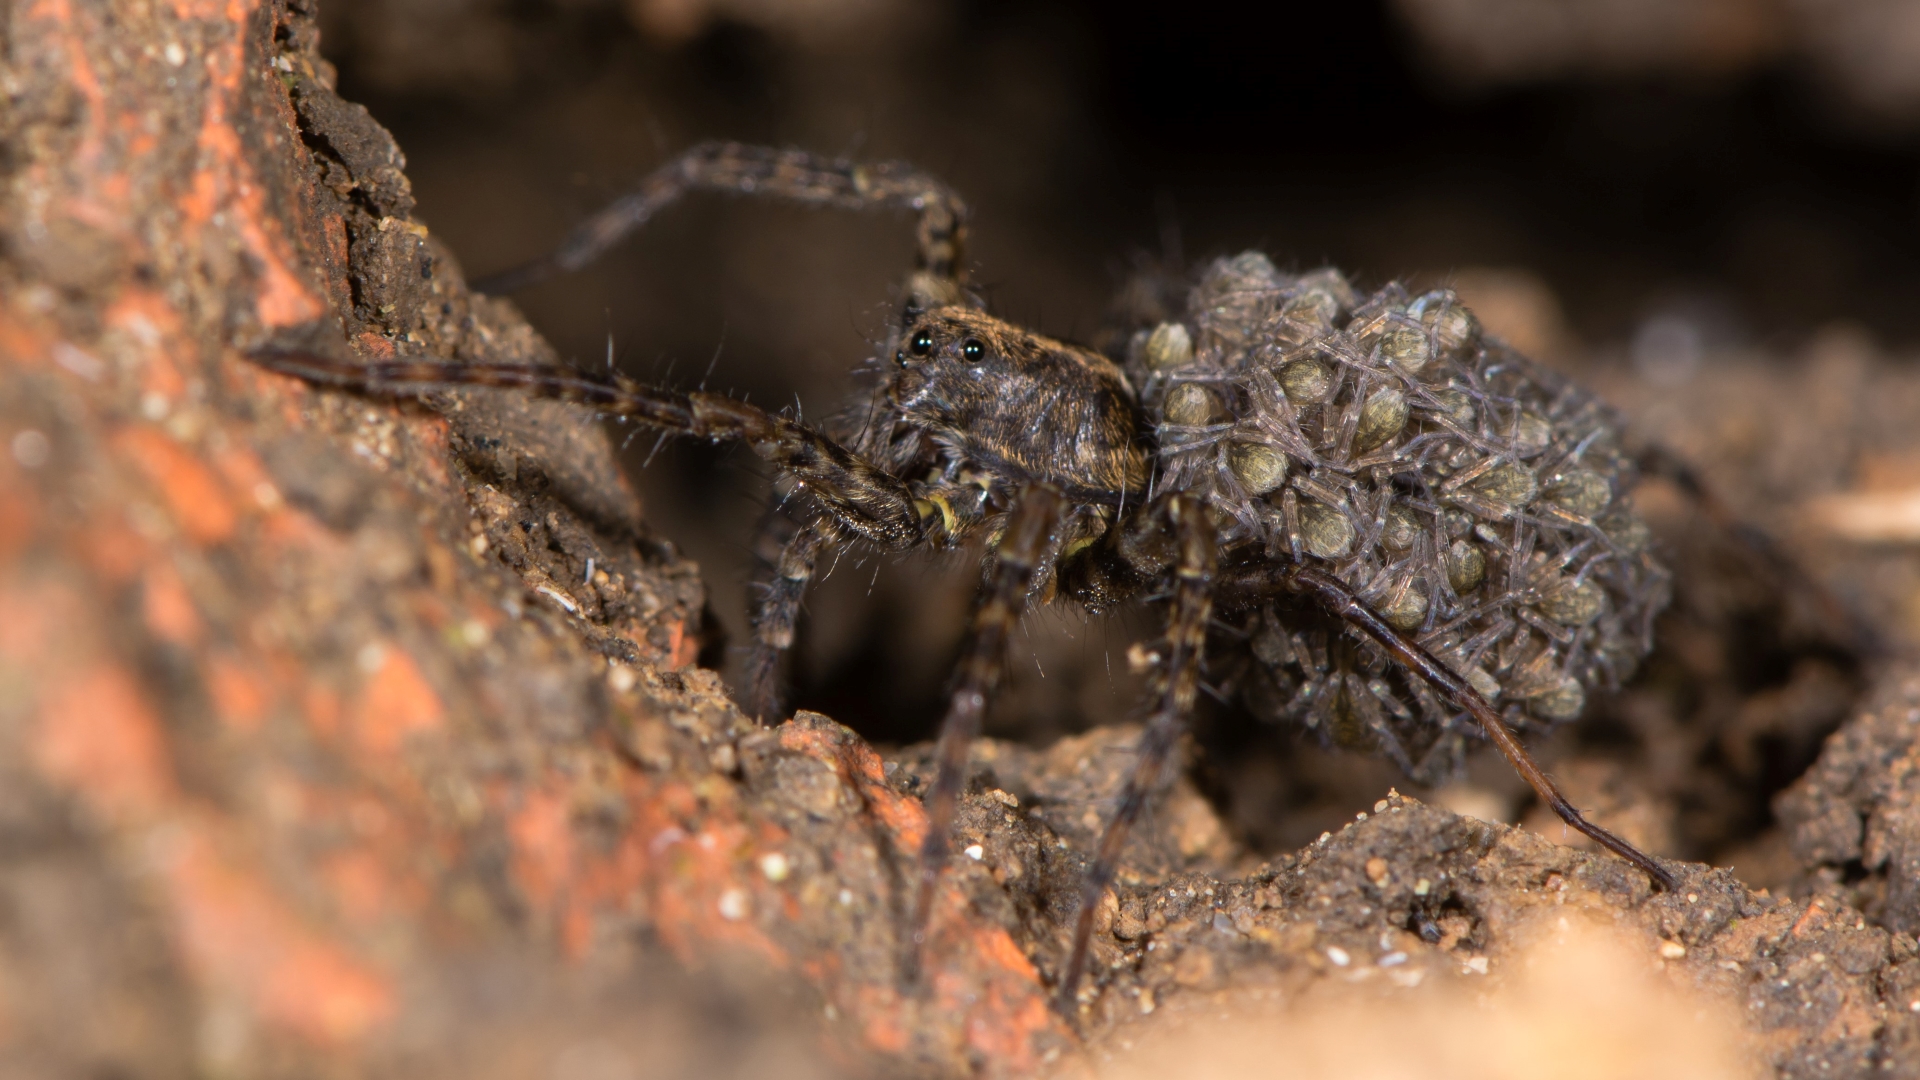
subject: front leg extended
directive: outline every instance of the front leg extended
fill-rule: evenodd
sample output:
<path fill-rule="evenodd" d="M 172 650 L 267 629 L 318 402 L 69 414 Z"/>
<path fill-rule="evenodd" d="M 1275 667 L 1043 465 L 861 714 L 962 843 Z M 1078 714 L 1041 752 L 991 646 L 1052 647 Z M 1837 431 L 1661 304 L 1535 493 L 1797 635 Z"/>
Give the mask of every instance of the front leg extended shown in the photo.
<path fill-rule="evenodd" d="M 246 353 L 255 364 L 321 385 L 377 396 L 416 396 L 437 391 L 481 387 L 517 390 L 530 396 L 578 403 L 661 430 L 718 441 L 737 440 L 789 476 L 825 509 L 828 521 L 848 535 L 894 551 L 913 547 L 923 540 L 921 521 L 906 483 L 806 425 L 722 395 L 700 392 L 684 393 L 627 379 L 532 365 L 468 364 L 439 360 L 348 361 L 306 350 L 268 346 Z"/>

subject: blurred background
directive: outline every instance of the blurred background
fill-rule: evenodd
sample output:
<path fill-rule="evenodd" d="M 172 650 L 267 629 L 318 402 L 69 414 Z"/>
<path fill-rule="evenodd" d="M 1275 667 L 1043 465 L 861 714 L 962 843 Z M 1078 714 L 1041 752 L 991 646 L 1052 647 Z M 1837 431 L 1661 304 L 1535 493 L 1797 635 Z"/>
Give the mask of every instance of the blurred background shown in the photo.
<path fill-rule="evenodd" d="M 1135 5 L 1064 0 L 332 0 L 323 6 L 324 51 L 340 70 L 340 90 L 392 128 L 407 153 L 421 216 L 477 277 L 547 251 L 577 220 L 695 141 L 723 137 L 912 162 L 947 178 L 975 207 L 972 267 L 995 312 L 1062 337 L 1092 338 L 1126 269 L 1144 255 L 1194 260 L 1256 247 L 1299 269 L 1333 263 L 1369 287 L 1397 278 L 1453 283 L 1493 328 L 1526 350 L 1623 398 L 1657 398 L 1718 356 L 1762 357 L 1791 372 L 1810 355 L 1899 353 L 1920 330 L 1920 5 L 1898 0 L 1344 0 L 1316 3 Z M 565 356 L 598 365 L 609 349 L 627 373 L 825 414 L 856 390 L 849 374 L 883 333 L 911 250 L 910 222 L 697 196 L 588 271 L 515 298 Z M 794 673 L 796 705 L 826 712 L 884 743 L 931 736 L 978 563 L 881 565 L 846 557 L 813 595 Z M 1710 748 L 1723 730 L 1687 736 L 1659 791 L 1618 798 L 1678 798 L 1706 783 L 1674 769 L 1713 768 L 1724 799 L 1641 843 L 1700 858 L 1748 844 L 1766 825 L 1768 797 L 1801 770 L 1851 701 L 1853 669 L 1831 656 L 1809 667 L 1766 629 L 1747 635 L 1732 710 L 1758 692 L 1799 692 L 1752 753 Z M 703 565 L 722 641 L 708 658 L 733 664 L 743 641 L 750 542 L 767 486 L 748 455 L 643 439 L 629 449 L 650 522 Z M 1209 766 L 1205 779 L 1257 850 L 1301 844 L 1398 779 L 1376 762 L 1327 755 L 1286 733 L 1237 731 L 1221 722 L 1204 735 L 1234 762 Z M 1147 623 L 1037 614 L 991 731 L 1034 741 L 1133 716 L 1133 687 L 1111 663 Z M 1524 800 L 1498 762 L 1482 762 L 1470 793 L 1483 817 L 1518 817 Z M 1638 720 L 1568 737 L 1639 745 L 1680 722 Z M 1706 696 L 1696 688 L 1668 711 L 1685 720 Z"/>

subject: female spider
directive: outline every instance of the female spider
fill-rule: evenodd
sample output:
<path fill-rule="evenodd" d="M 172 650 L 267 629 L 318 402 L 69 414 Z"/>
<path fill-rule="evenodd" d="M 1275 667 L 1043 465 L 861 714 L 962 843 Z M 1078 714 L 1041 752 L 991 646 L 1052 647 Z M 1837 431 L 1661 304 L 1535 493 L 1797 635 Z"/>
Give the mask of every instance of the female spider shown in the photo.
<path fill-rule="evenodd" d="M 1513 733 L 1577 717 L 1590 689 L 1614 686 L 1644 657 L 1668 581 L 1624 496 L 1634 477 L 1616 418 L 1593 397 L 1480 334 L 1471 314 L 1446 291 L 1412 296 L 1395 285 L 1361 297 L 1334 271 L 1289 277 L 1257 253 L 1212 262 L 1186 289 L 1136 288 L 1120 361 L 990 316 L 965 289 L 965 204 L 940 182 L 901 164 L 864 165 L 733 143 L 693 148 L 582 226 L 555 255 L 476 286 L 502 292 L 584 265 L 688 190 L 709 189 L 858 209 L 903 207 L 918 213 L 918 256 L 873 394 L 817 428 L 720 396 L 537 367 L 404 360 L 362 363 L 267 346 L 252 355 L 273 369 L 364 393 L 405 394 L 484 385 L 579 402 L 672 433 L 748 443 L 798 494 L 775 519 L 780 547 L 756 613 L 746 704 L 764 718 L 777 716 L 776 672 L 819 556 L 858 543 L 889 551 L 952 549 L 982 538 L 991 553 L 941 732 L 908 932 L 920 942 L 943 866 L 968 751 L 1003 672 L 1010 633 L 1029 600 L 1070 599 L 1097 613 L 1136 599 L 1165 603 L 1166 632 L 1133 654 L 1150 671 L 1151 709 L 1141 747 L 1087 873 L 1069 961 L 1056 978 L 1063 1008 L 1072 1011 L 1097 905 L 1192 713 L 1204 668 L 1262 714 L 1294 718 L 1336 743 L 1383 752 L 1420 778 L 1450 773 L 1471 736 L 1491 740 L 1550 807 L 1572 826 L 1671 888 L 1666 869 L 1568 804 Z"/>

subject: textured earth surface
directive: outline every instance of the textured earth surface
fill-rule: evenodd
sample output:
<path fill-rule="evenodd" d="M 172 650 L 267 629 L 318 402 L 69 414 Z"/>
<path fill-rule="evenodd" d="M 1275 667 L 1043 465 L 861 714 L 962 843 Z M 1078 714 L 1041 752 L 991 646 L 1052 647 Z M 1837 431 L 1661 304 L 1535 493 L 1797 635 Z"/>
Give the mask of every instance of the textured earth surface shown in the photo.
<path fill-rule="evenodd" d="M 1625 865 L 1491 819 L 1525 814 L 1496 771 L 1418 799 L 1307 744 L 1219 758 L 1176 787 L 1129 851 L 1076 1017 L 1049 1006 L 1084 852 L 1126 761 L 1127 728 L 1106 725 L 1046 748 L 983 743 L 959 821 L 962 856 L 940 895 L 921 979 L 903 979 L 902 886 L 923 829 L 924 749 L 884 756 L 848 729 L 810 712 L 768 729 L 743 719 L 715 674 L 698 570 L 650 530 L 594 417 L 484 392 L 398 404 L 330 394 L 251 368 L 239 350 L 274 334 L 359 353 L 549 362 L 552 353 L 509 304 L 470 295 L 454 257 L 413 214 L 402 154 L 372 116 L 335 95 L 304 4 L 45 2 L 7 8 L 0 310 L 0 1063 L 19 1075 L 482 1076 L 994 1074 L 1121 1067 L 1137 1032 L 1175 1020 L 1279 1006 L 1292 1015 L 1446 1017 L 1446 1005 L 1526 987 L 1541 927 L 1601 925 L 1635 978 L 1736 1034 L 1733 1064 L 1791 1076 L 1920 1076 L 1920 778 L 1920 670 L 1897 659 L 1920 630 L 1920 576 L 1897 512 L 1920 478 L 1912 425 L 1920 380 L 1855 335 L 1836 331 L 1802 359 L 1725 356 L 1675 382 L 1599 358 L 1578 373 L 1706 471 L 1736 513 L 1781 538 L 1806 580 L 1750 557 L 1667 486 L 1648 484 L 1640 503 L 1674 553 L 1677 600 L 1647 675 L 1546 748 L 1578 800 L 1658 853 L 1717 862 L 1676 866 L 1682 888 L 1663 895 Z M 1261 791 L 1287 791 L 1350 822 L 1305 845 L 1278 844 Z M 1538 1031 L 1614 1032 L 1594 1010 L 1536 1015 Z"/>

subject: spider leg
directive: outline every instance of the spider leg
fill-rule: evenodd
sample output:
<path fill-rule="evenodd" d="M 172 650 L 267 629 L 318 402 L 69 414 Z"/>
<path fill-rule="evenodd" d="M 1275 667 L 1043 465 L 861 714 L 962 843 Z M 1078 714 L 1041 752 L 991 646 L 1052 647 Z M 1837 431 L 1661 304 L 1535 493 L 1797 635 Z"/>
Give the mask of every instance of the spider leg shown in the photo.
<path fill-rule="evenodd" d="M 935 887 L 950 855 L 950 834 L 971 744 L 978 735 L 986 708 L 1005 670 L 1008 644 L 1043 560 L 1047 557 L 1064 510 L 1064 495 L 1050 485 L 1032 482 L 1022 492 L 996 548 L 988 580 L 978 600 L 936 750 L 937 773 L 926 797 L 927 827 L 920 854 L 919 873 L 910 920 L 911 942 L 907 960 L 909 974 L 917 974 L 920 951 L 924 946 Z"/>
<path fill-rule="evenodd" d="M 959 301 L 964 278 L 963 253 L 967 208 L 958 195 L 942 182 L 901 162 L 859 163 L 802 152 L 727 142 L 708 142 L 692 148 L 646 177 L 635 189 L 581 223 L 553 254 L 474 282 L 475 291 L 496 295 L 513 292 L 586 266 L 670 204 L 691 191 L 704 190 L 770 197 L 809 205 L 858 210 L 885 208 L 917 211 L 917 272 L 911 291 L 921 307 Z"/>
<path fill-rule="evenodd" d="M 763 527 L 762 541 L 770 548 L 777 542 L 778 552 L 763 550 L 763 590 L 753 615 L 754 638 L 745 674 L 746 711 L 766 722 L 775 722 L 784 715 L 779 674 L 781 658 L 792 645 L 802 597 L 814 573 L 817 559 L 828 538 L 813 523 L 797 524 L 776 508 Z"/>
<path fill-rule="evenodd" d="M 1166 642 L 1169 653 L 1155 669 L 1158 704 L 1137 747 L 1135 765 L 1121 792 L 1118 805 L 1106 826 L 1085 879 L 1069 957 L 1058 986 L 1060 1011 L 1069 1017 L 1075 1014 L 1077 985 L 1085 967 L 1096 910 L 1114 878 L 1127 835 L 1161 785 L 1166 767 L 1196 703 L 1203 647 L 1211 614 L 1217 553 L 1212 525 L 1202 501 L 1189 495 L 1177 495 L 1168 500 L 1167 511 L 1173 522 L 1177 548 L 1173 597 Z"/>
<path fill-rule="evenodd" d="M 530 396 L 585 404 L 607 414 L 624 416 L 672 434 L 745 442 L 762 458 L 788 474 L 814 497 L 835 529 L 893 551 L 910 548 L 922 539 L 922 526 L 906 484 L 812 428 L 726 396 L 702 392 L 684 393 L 624 379 L 532 365 L 468 364 L 440 360 L 344 361 L 303 350 L 268 346 L 247 353 L 250 360 L 270 370 L 362 394 L 411 396 L 476 386 L 518 390 Z"/>
<path fill-rule="evenodd" d="M 1282 589 L 1305 595 L 1386 650 L 1391 656 L 1471 716 L 1538 796 L 1568 825 L 1647 873 L 1662 890 L 1673 891 L 1677 884 L 1669 871 L 1630 843 L 1589 820 L 1569 802 L 1506 725 L 1495 708 L 1461 676 L 1434 657 L 1429 651 L 1381 619 L 1341 580 L 1317 568 L 1297 564 L 1259 564 L 1229 583 L 1235 599 L 1269 596 Z"/>

